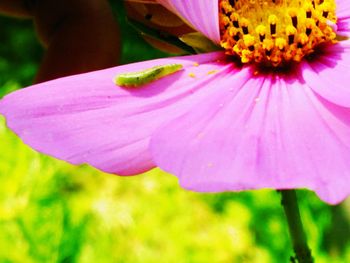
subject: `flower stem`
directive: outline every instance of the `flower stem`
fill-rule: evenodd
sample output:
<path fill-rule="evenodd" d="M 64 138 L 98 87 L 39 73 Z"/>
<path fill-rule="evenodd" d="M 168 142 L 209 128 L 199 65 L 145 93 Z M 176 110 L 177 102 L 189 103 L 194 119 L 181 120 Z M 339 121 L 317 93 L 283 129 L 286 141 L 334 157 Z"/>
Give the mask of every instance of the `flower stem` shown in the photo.
<path fill-rule="evenodd" d="M 283 190 L 279 192 L 281 192 L 282 198 L 281 203 L 284 209 L 285 214 L 287 219 L 290 236 L 293 244 L 293 248 L 295 253 L 295 257 L 291 257 L 291 262 L 306 263 L 313 263 L 314 261 L 311 254 L 311 251 L 308 246 L 305 233 L 303 227 L 300 214 L 297 200 L 296 191 L 294 190 Z"/>

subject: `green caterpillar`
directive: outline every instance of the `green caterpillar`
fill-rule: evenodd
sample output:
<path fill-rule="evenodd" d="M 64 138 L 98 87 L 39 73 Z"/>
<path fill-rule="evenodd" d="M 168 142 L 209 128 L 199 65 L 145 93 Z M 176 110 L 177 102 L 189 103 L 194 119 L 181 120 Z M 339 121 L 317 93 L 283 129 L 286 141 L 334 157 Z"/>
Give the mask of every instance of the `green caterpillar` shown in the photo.
<path fill-rule="evenodd" d="M 166 64 L 168 65 L 155 66 L 151 68 L 142 71 L 126 73 L 117 75 L 114 79 L 114 83 L 119 86 L 126 87 L 138 87 L 149 83 L 171 74 L 172 74 L 182 69 L 184 67 L 180 64 Z"/>

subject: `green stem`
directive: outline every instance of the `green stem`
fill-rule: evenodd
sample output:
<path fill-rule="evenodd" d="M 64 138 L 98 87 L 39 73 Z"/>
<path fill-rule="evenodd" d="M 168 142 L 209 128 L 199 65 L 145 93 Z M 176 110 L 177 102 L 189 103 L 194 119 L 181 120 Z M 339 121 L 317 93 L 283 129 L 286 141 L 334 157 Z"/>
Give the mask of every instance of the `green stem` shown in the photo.
<path fill-rule="evenodd" d="M 293 248 L 296 256 L 291 258 L 292 262 L 305 263 L 313 263 L 314 261 L 311 254 L 311 251 L 308 246 L 305 233 L 303 227 L 300 214 L 297 200 L 296 191 L 294 190 L 283 190 L 279 192 L 281 192 L 282 198 L 281 204 L 282 204 L 287 219 L 290 236 L 293 244 Z"/>

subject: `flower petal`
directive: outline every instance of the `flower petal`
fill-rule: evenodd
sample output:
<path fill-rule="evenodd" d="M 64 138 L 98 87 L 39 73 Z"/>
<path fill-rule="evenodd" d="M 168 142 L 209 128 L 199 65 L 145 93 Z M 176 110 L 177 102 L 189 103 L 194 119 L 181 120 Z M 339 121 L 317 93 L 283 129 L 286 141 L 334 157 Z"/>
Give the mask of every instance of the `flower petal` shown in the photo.
<path fill-rule="evenodd" d="M 350 194 L 350 119 L 350 110 L 332 104 L 318 97 L 301 81 L 290 78 L 270 77 L 253 77 L 244 70 L 234 76 L 229 76 L 219 82 L 217 92 L 204 102 L 198 104 L 193 111 L 185 114 L 159 128 L 151 139 L 151 148 L 156 164 L 161 168 L 178 176 L 180 183 L 184 188 L 201 192 L 216 192 L 263 188 L 288 189 L 306 187 L 315 191 L 324 201 L 334 204 L 341 201 Z"/>
<path fill-rule="evenodd" d="M 348 18 L 350 17 L 350 2 L 347 0 L 336 0 L 336 12 L 337 16 L 339 19 Z"/>
<path fill-rule="evenodd" d="M 216 52 L 209 54 L 156 60 L 132 64 L 85 74 L 60 79 L 32 86 L 9 95 L 0 101 L 0 113 L 6 117 L 8 126 L 13 130 L 29 145 L 39 151 L 67 161 L 74 164 L 88 163 L 103 171 L 125 175 L 136 174 L 151 169 L 154 165 L 148 149 L 149 137 L 157 127 L 167 121 L 187 111 L 202 93 L 201 87 L 215 77 L 206 73 L 210 70 L 226 70 L 218 60 L 224 57 L 223 53 Z M 112 80 L 115 75 L 126 72 L 131 72 L 169 63 L 179 63 L 183 65 L 184 70 L 165 77 L 154 82 L 138 88 L 121 88 L 115 85 Z M 189 77 L 189 73 L 196 74 L 198 78 Z"/>
<path fill-rule="evenodd" d="M 336 13 L 338 18 L 337 23 L 337 34 L 341 36 L 348 37 L 350 37 L 350 1 L 346 0 L 338 0 L 336 1 L 337 5 L 337 9 Z"/>
<path fill-rule="evenodd" d="M 323 53 L 318 55 L 313 61 L 303 62 L 302 67 L 303 68 L 302 73 L 307 85 L 310 87 L 321 96 L 330 101 L 338 105 L 346 107 L 350 107 L 350 90 L 349 86 L 350 78 L 349 71 L 350 73 L 350 41 L 342 41 L 337 44 L 327 46 L 323 51 Z"/>
<path fill-rule="evenodd" d="M 337 24 L 337 32 L 338 37 L 343 38 L 349 38 L 350 36 L 350 18 L 345 18 L 347 19 L 338 19 Z"/>
<path fill-rule="evenodd" d="M 220 41 L 219 22 L 218 1 L 212 0 L 191 1 L 175 0 L 156 0 L 167 8 L 177 14 L 185 20 L 197 30 L 206 36 L 214 42 L 218 44 Z"/>

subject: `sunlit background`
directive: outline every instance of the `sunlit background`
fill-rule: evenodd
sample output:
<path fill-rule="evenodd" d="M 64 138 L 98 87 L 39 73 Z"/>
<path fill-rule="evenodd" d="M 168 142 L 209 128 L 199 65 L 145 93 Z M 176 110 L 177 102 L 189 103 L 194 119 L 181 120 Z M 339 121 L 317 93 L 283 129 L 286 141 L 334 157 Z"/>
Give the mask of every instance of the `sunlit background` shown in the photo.
<path fill-rule="evenodd" d="M 87 166 L 76 167 L 35 152 L 25 145 L 11 132 L 6 128 L 4 118 L 0 117 L 0 263 L 95 262 L 148 263 L 160 262 L 165 263 L 268 262 L 288 262 L 292 253 L 286 225 L 280 204 L 280 195 L 272 190 L 217 194 L 201 194 L 185 191 L 179 187 L 176 178 L 157 169 L 139 176 L 124 178 L 102 173 Z M 301 210 L 310 245 L 317 262 L 350 262 L 350 248 L 349 209 L 346 205 L 331 207 L 323 203 L 311 192 L 305 190 L 298 192 L 301 202 Z M 42 50 L 37 41 L 30 21 L 0 17 L 0 97 L 13 90 L 29 85 L 34 76 L 42 55 Z M 113 8 L 122 28 L 123 44 L 122 63 L 159 57 L 166 55 L 150 47 L 126 24 L 120 1 L 114 1 Z"/>

